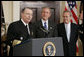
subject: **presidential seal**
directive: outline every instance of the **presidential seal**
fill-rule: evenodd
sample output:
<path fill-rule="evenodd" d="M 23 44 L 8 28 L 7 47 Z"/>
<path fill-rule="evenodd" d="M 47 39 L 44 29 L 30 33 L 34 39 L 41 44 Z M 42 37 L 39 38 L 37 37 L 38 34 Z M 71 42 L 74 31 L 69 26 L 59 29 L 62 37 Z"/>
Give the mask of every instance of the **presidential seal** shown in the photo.
<path fill-rule="evenodd" d="M 55 56 L 56 52 L 56 48 L 54 44 L 52 42 L 48 42 L 44 45 L 43 50 L 44 57 L 45 56 Z"/>

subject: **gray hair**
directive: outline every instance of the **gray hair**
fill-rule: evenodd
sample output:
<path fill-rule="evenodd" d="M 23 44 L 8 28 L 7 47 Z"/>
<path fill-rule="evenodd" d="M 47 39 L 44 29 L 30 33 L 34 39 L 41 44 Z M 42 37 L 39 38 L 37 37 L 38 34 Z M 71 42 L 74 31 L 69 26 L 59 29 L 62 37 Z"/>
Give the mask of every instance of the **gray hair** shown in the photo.
<path fill-rule="evenodd" d="M 51 14 L 51 9 L 48 7 L 42 7 L 42 10 L 46 8 L 47 10 L 48 8 Z"/>
<path fill-rule="evenodd" d="M 69 15 L 72 16 L 71 12 L 67 10 L 63 12 L 63 14 L 67 12 L 71 14 Z"/>
<path fill-rule="evenodd" d="M 32 10 L 32 9 L 28 7 L 23 7 L 25 8 L 21 9 L 21 13 L 22 13 L 26 10 L 24 9 L 28 9 Z"/>

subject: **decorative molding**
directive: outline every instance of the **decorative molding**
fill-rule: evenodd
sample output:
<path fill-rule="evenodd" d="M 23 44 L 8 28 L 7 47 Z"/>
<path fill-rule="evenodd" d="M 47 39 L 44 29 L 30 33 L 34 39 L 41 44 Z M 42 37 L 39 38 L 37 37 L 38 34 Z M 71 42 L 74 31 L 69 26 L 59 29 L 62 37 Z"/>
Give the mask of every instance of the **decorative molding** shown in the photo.
<path fill-rule="evenodd" d="M 14 22 L 20 19 L 20 2 L 22 1 L 13 1 L 13 22 Z"/>

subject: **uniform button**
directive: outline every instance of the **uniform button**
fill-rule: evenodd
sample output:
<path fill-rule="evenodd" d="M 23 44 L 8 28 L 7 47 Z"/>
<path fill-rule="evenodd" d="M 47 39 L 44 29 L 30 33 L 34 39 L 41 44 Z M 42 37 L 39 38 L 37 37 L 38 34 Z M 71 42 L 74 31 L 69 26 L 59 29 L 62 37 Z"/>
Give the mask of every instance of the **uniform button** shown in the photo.
<path fill-rule="evenodd" d="M 23 37 L 20 37 L 20 40 L 23 40 Z"/>
<path fill-rule="evenodd" d="M 11 42 L 12 44 L 12 41 Z"/>
<path fill-rule="evenodd" d="M 52 27 L 49 28 L 52 29 Z"/>
<path fill-rule="evenodd" d="M 3 51 L 6 52 L 6 50 Z"/>

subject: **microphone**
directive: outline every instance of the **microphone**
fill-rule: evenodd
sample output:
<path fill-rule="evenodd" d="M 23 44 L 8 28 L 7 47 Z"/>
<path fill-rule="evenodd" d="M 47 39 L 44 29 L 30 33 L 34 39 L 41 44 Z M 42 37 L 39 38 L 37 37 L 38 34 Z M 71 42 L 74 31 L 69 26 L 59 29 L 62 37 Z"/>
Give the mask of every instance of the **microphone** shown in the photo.
<path fill-rule="evenodd" d="M 44 35 L 46 38 L 49 37 L 50 31 L 43 28 L 45 27 L 41 26 L 40 29 L 46 34 Z M 49 28 L 52 29 L 52 27 Z"/>
<path fill-rule="evenodd" d="M 41 26 L 40 28 L 43 32 L 48 33 L 49 33 L 49 30 L 43 29 L 45 28 Z"/>
<path fill-rule="evenodd" d="M 46 38 L 49 37 L 50 32 L 48 30 L 46 33 L 45 31 L 45 36 Z"/>
<path fill-rule="evenodd" d="M 41 26 L 40 29 L 45 33 L 45 37 L 48 37 L 49 33 L 50 33 L 49 30 L 43 29 L 45 28 Z"/>

